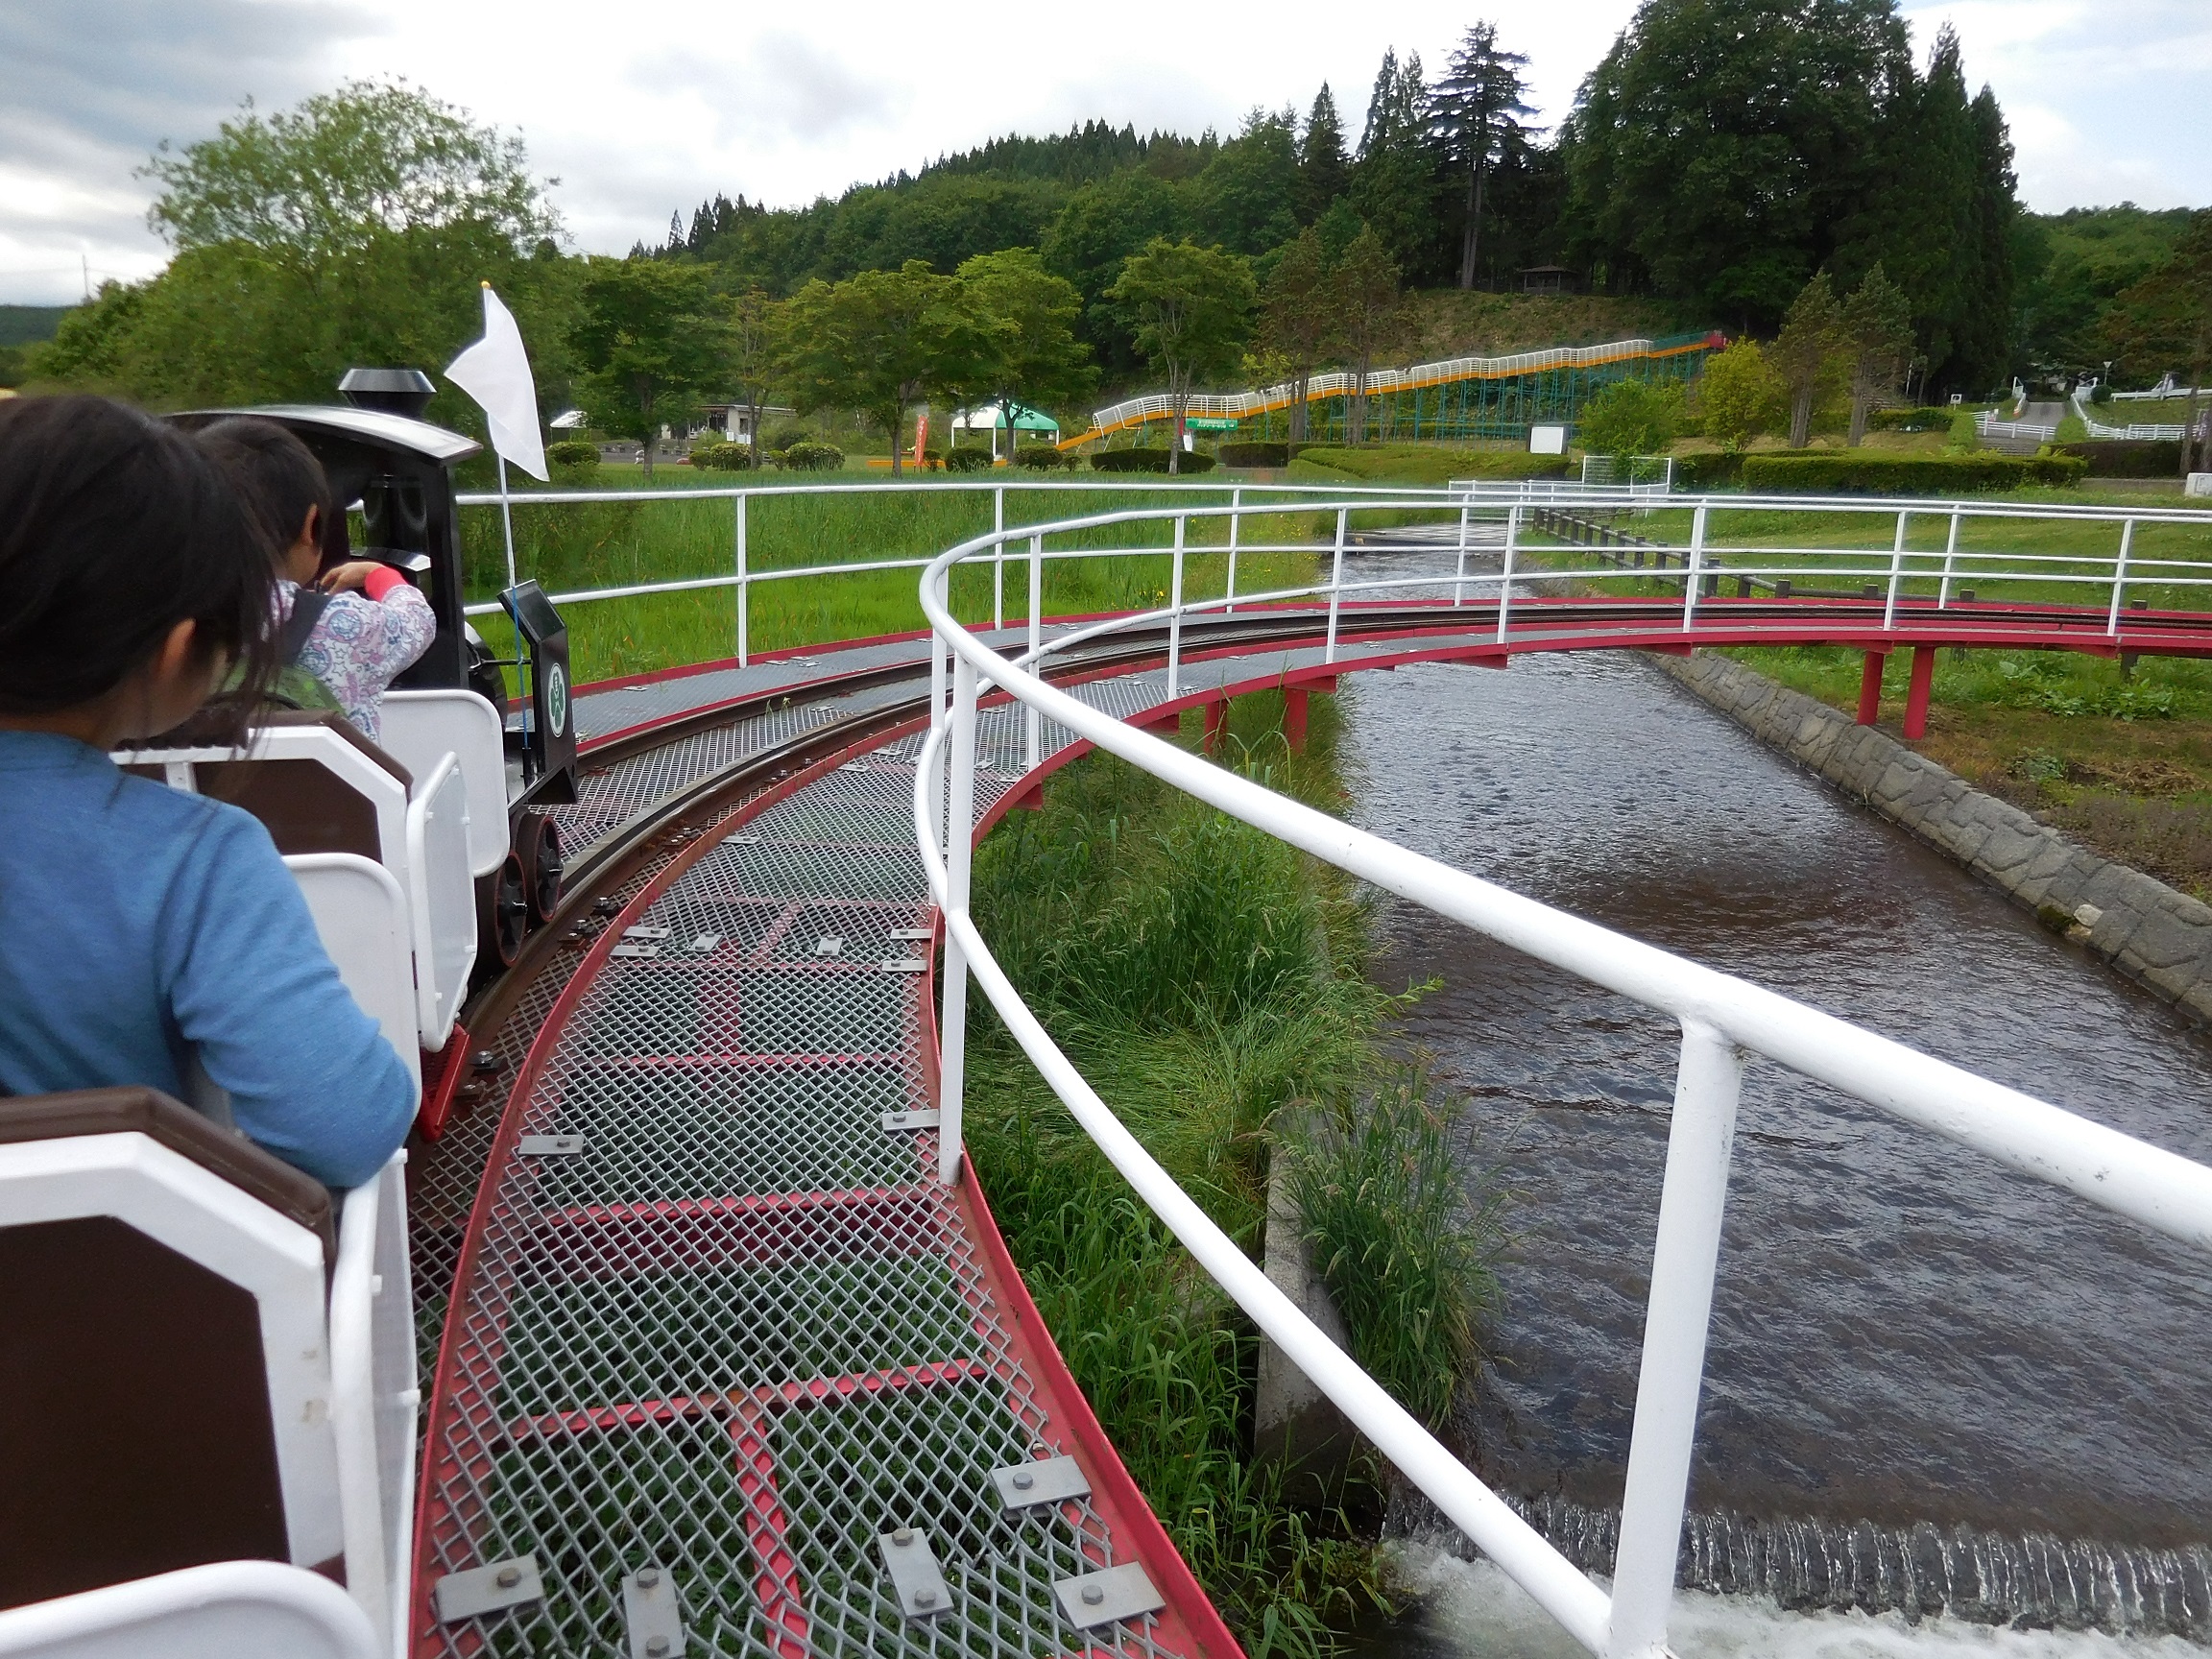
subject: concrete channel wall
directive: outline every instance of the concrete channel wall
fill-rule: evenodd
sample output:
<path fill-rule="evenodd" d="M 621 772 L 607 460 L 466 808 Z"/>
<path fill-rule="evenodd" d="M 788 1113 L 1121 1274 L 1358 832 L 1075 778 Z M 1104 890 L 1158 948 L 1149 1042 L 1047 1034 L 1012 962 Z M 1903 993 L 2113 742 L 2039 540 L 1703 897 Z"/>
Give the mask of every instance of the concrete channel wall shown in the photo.
<path fill-rule="evenodd" d="M 1858 726 L 1849 715 L 1783 686 L 1733 660 L 1703 652 L 1688 659 L 1657 657 L 1652 661 L 1695 695 L 1840 790 L 1948 855 L 2036 914 L 2041 924 L 2106 959 L 2113 967 L 2200 1022 L 2212 1022 L 2212 908 L 2130 867 L 2104 858 L 2029 814 L 1984 792 L 1875 728 Z"/>

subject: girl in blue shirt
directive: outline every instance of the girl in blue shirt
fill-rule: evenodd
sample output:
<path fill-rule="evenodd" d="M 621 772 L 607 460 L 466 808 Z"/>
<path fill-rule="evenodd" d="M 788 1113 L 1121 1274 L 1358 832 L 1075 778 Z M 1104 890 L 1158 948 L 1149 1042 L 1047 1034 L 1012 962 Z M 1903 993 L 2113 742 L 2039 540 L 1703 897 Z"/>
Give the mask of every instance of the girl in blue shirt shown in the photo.
<path fill-rule="evenodd" d="M 267 1149 L 337 1189 L 368 1181 L 404 1138 L 417 1103 L 404 1064 L 346 989 L 321 944 L 303 900 L 261 824 L 242 810 L 119 772 L 108 751 L 167 733 L 196 713 L 219 741 L 238 737 L 269 671 L 273 566 L 266 542 L 213 463 L 181 435 L 108 399 L 69 396 L 0 402 L 0 1094 L 33 1094 L 137 1083 L 188 1098 L 196 1072 L 227 1094 L 234 1127 Z M 202 709 L 234 661 L 246 671 L 223 709 Z"/>

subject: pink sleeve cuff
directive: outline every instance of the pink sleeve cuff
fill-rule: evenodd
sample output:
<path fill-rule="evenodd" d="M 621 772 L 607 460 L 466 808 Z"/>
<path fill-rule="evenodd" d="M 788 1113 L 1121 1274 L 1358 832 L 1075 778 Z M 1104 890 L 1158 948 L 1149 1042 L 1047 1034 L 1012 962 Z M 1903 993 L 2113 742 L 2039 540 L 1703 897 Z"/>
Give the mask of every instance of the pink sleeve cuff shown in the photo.
<path fill-rule="evenodd" d="M 367 576 L 363 583 L 363 591 L 370 600 L 379 602 L 396 588 L 407 585 L 404 575 L 395 567 L 382 565 Z"/>

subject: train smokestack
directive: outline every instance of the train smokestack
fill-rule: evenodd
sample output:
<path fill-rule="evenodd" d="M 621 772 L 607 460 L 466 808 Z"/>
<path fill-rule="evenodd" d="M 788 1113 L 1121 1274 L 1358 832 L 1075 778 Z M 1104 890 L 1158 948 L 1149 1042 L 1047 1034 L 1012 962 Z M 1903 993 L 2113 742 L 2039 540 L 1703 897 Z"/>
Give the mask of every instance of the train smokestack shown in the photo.
<path fill-rule="evenodd" d="M 349 367 L 338 383 L 338 390 L 353 406 L 421 419 L 437 390 L 425 373 L 416 369 L 371 368 Z"/>

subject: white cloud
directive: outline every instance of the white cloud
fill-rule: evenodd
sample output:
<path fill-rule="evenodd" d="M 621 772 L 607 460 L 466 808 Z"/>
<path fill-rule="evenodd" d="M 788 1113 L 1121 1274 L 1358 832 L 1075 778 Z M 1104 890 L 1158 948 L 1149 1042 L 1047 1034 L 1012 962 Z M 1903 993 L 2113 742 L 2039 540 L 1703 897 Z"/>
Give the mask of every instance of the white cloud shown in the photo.
<path fill-rule="evenodd" d="M 1167 33 L 1129 28 L 1096 8 L 988 5 L 957 11 L 902 0 L 846 0 L 832 8 L 733 6 L 675 13 L 566 0 L 74 0 L 71 5 L 0 4 L 0 301 L 74 298 L 79 258 L 133 276 L 157 267 L 163 251 L 142 225 L 146 187 L 131 175 L 158 138 L 204 135 L 247 95 L 279 107 L 349 75 L 401 75 L 527 138 L 535 167 L 565 181 L 557 195 L 578 247 L 619 252 L 719 191 L 785 205 L 893 174 L 1011 131 L 1046 133 L 1094 117 L 1146 130 L 1230 131 L 1252 107 L 1306 108 L 1325 79 L 1356 135 L 1383 48 L 1419 51 L 1433 75 L 1471 16 L 1494 16 L 1506 45 L 1527 54 L 1540 121 L 1556 124 L 1582 80 L 1635 11 L 1634 0 L 1418 0 L 1354 8 L 1294 0 L 1265 7 L 1190 6 L 1159 13 Z M 1972 82 L 1990 81 L 2014 122 L 2024 196 L 2043 210 L 2130 195 L 2149 205 L 2212 202 L 2212 154 L 2191 136 L 2212 100 L 2212 9 L 2201 0 L 1905 0 L 1922 49 L 1946 19 L 1960 31 Z"/>

